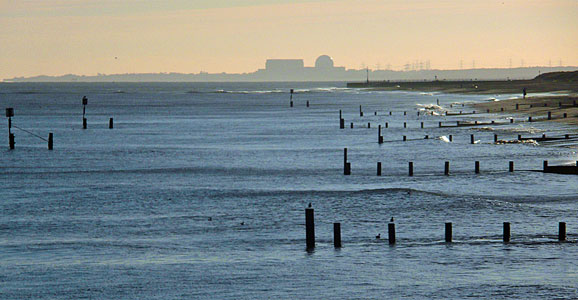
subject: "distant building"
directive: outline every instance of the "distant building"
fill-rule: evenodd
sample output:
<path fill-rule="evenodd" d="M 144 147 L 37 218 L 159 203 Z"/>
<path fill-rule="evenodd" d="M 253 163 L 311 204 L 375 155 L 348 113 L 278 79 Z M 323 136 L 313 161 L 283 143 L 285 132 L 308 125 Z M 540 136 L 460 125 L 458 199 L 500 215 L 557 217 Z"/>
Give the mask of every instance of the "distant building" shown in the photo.
<path fill-rule="evenodd" d="M 301 80 L 305 81 L 310 80 L 334 80 L 338 78 L 343 78 L 346 74 L 345 67 L 335 67 L 333 60 L 329 55 L 321 55 L 316 59 L 314 67 L 305 67 L 304 64 L 303 59 L 267 59 L 265 69 L 260 69 L 254 74 L 255 78 L 270 80 Z"/>
<path fill-rule="evenodd" d="M 302 59 L 268 59 L 266 62 L 266 71 L 271 72 L 291 72 L 300 71 L 304 69 L 304 63 Z"/>

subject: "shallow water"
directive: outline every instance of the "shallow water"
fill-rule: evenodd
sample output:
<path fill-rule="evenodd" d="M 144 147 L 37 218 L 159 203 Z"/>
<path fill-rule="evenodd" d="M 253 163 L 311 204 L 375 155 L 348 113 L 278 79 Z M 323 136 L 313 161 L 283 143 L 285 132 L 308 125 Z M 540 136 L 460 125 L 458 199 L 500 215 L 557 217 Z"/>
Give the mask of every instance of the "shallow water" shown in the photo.
<path fill-rule="evenodd" d="M 0 133 L 2 143 L 0 175 L 0 298 L 13 299 L 125 298 L 130 299 L 218 299 L 435 298 L 578 298 L 577 235 L 578 181 L 575 176 L 537 173 L 546 159 L 551 165 L 573 163 L 578 159 L 575 148 L 554 144 L 534 146 L 525 144 L 493 145 L 494 132 L 502 139 L 515 139 L 518 134 L 529 136 L 574 134 L 573 127 L 545 122 L 521 123 L 525 116 L 518 116 L 515 124 L 495 126 L 482 130 L 471 128 L 437 128 L 440 121 L 470 120 L 508 122 L 505 115 L 417 116 L 418 104 L 448 104 L 510 98 L 514 95 L 468 96 L 404 92 L 361 91 L 343 88 L 344 83 L 228 83 L 80 84 L 0 84 L 0 107 L 15 107 L 14 125 L 44 137 L 54 132 L 54 151 L 48 151 L 43 140 L 16 129 L 16 151 L 7 150 L 7 129 Z M 310 201 L 315 209 L 317 245 L 315 251 L 305 252 L 304 209 Z M 398 244 L 389 247 L 387 239 L 375 240 L 376 233 L 386 237 L 389 218 L 395 217 Z M 332 246 L 332 222 L 341 222 L 343 247 L 337 250 Z M 559 221 L 566 221 L 569 243 L 556 242 Z M 82 130 L 82 95 L 88 95 L 88 130 Z M 454 244 L 444 244 L 444 222 L 453 222 Z M 505 245 L 502 241 L 502 222 L 512 223 L 512 242 Z M 347 147 L 353 175 L 343 176 L 343 148 Z M 354 129 L 339 129 L 338 110 L 342 109 L 346 124 L 354 121 Z M 390 127 L 382 131 L 385 143 L 377 144 L 377 124 Z M 295 88 L 294 107 L 289 109 L 289 88 Z M 451 176 L 443 176 L 444 161 L 450 161 Z M 407 177 L 408 161 L 414 162 L 414 177 Z M 383 163 L 383 177 L 376 176 L 377 161 Z M 474 174 L 474 161 L 480 161 L 481 175 Z M 508 161 L 515 161 L 515 173 L 508 172 Z M 114 117 L 115 129 L 108 129 L 108 118 Z M 437 139 L 453 135 L 452 143 Z M 479 143 L 470 145 L 470 133 Z M 359 118 L 359 104 L 365 115 Z"/>

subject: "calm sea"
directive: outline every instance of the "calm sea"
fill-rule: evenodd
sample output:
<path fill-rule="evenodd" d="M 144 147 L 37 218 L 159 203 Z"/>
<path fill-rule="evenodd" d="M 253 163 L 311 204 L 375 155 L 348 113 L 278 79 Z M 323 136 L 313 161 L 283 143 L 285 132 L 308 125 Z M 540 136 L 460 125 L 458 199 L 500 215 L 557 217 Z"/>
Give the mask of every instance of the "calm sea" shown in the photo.
<path fill-rule="evenodd" d="M 528 136 L 576 134 L 575 128 L 547 122 L 522 123 L 520 115 L 514 124 L 477 127 L 439 128 L 437 123 L 464 120 L 508 122 L 506 115 L 486 114 L 455 116 L 426 115 L 422 108 L 439 100 L 441 106 L 456 111 L 474 109 L 460 104 L 512 97 L 508 95 L 487 96 L 348 90 L 343 83 L 186 83 L 0 84 L 0 108 L 14 107 L 16 150 L 8 150 L 7 118 L 0 136 L 0 299 L 379 299 L 400 298 L 459 299 L 469 297 L 567 299 L 578 299 L 578 217 L 578 176 L 537 173 L 545 159 L 552 165 L 576 163 L 577 150 L 567 143 L 494 145 L 493 134 L 504 140 Z M 304 210 L 310 202 L 315 210 L 317 248 L 308 252 L 305 248 Z M 397 245 L 388 246 L 386 225 L 394 216 L 397 232 Z M 333 222 L 341 222 L 343 248 L 333 248 Z M 566 222 L 569 242 L 557 243 L 558 222 Z M 444 244 L 444 222 L 453 222 L 454 243 Z M 343 176 L 343 150 L 347 146 L 353 175 Z M 511 222 L 512 243 L 502 243 L 502 222 Z M 82 130 L 82 97 L 87 95 L 88 130 Z M 54 132 L 54 151 L 47 151 L 47 133 Z M 382 130 L 385 143 L 377 144 L 377 125 L 388 126 Z M 348 128 L 352 121 L 355 128 L 339 129 L 339 109 Z M 289 91 L 294 88 L 294 108 L 289 108 Z M 450 176 L 444 176 L 444 161 L 450 161 Z M 414 163 L 414 177 L 407 176 L 409 161 Z M 481 174 L 474 174 L 474 161 L 480 161 Z M 376 176 L 376 162 L 382 162 L 382 176 Z M 509 161 L 515 162 L 515 172 L 508 172 Z M 107 128 L 110 117 L 114 118 L 114 129 Z M 475 144 L 470 144 L 470 134 L 475 134 Z M 361 104 L 365 117 L 358 116 Z"/>

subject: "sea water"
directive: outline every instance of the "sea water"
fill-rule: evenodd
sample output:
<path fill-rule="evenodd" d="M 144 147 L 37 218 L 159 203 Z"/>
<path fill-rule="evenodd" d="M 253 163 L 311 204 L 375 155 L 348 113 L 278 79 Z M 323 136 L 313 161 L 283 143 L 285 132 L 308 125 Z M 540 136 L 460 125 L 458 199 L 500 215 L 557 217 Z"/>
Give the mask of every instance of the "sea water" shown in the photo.
<path fill-rule="evenodd" d="M 0 299 L 369 299 L 402 298 L 578 298 L 577 176 L 538 173 L 546 159 L 550 165 L 573 164 L 578 158 L 572 143 L 494 145 L 493 134 L 506 141 L 528 136 L 576 134 L 575 129 L 556 122 L 521 122 L 526 117 L 518 114 L 514 124 L 477 127 L 439 128 L 437 122 L 471 121 L 509 123 L 507 114 L 481 114 L 457 116 L 427 115 L 424 107 L 439 102 L 442 109 L 472 111 L 468 104 L 516 95 L 471 95 L 346 89 L 344 83 L 30 83 L 0 85 L 0 108 L 14 107 L 16 150 L 9 151 L 7 123 L 0 133 Z M 306 252 L 304 210 L 310 202 L 315 211 L 316 249 Z M 343 248 L 333 248 L 333 222 L 341 222 Z M 393 216 L 397 231 L 397 244 L 388 246 L 387 225 Z M 557 243 L 558 222 L 567 222 L 568 243 Z M 453 222 L 454 243 L 444 244 L 444 222 Z M 502 243 L 502 222 L 512 223 L 511 243 Z M 347 148 L 352 176 L 343 176 L 343 148 Z M 88 129 L 82 130 L 82 96 L 88 96 L 86 111 Z M 45 139 L 51 131 L 54 135 L 54 151 L 48 151 Z M 377 144 L 377 127 L 381 123 L 385 143 Z M 339 129 L 339 109 L 343 114 L 347 129 Z M 414 162 L 414 177 L 408 177 L 408 162 Z M 376 176 L 376 162 L 383 163 L 382 176 Z M 444 162 L 450 161 L 450 176 L 444 176 Z M 481 174 L 474 174 L 474 162 L 480 161 Z M 515 172 L 508 172 L 509 161 L 515 161 Z M 108 118 L 114 118 L 114 129 L 108 129 Z M 291 88 L 295 107 L 289 106 Z M 475 134 L 475 144 L 470 144 L 470 134 Z M 360 104 L 365 116 L 358 116 Z"/>

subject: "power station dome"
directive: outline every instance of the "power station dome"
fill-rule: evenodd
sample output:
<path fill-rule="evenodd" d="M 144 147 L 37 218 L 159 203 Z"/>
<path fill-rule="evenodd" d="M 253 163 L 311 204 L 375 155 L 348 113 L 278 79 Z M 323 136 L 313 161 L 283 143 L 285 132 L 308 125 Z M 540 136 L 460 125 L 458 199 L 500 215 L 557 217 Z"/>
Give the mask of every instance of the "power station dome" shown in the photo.
<path fill-rule="evenodd" d="M 322 55 L 318 57 L 315 62 L 315 68 L 320 69 L 329 69 L 334 68 L 334 63 L 331 57 L 327 55 Z"/>

